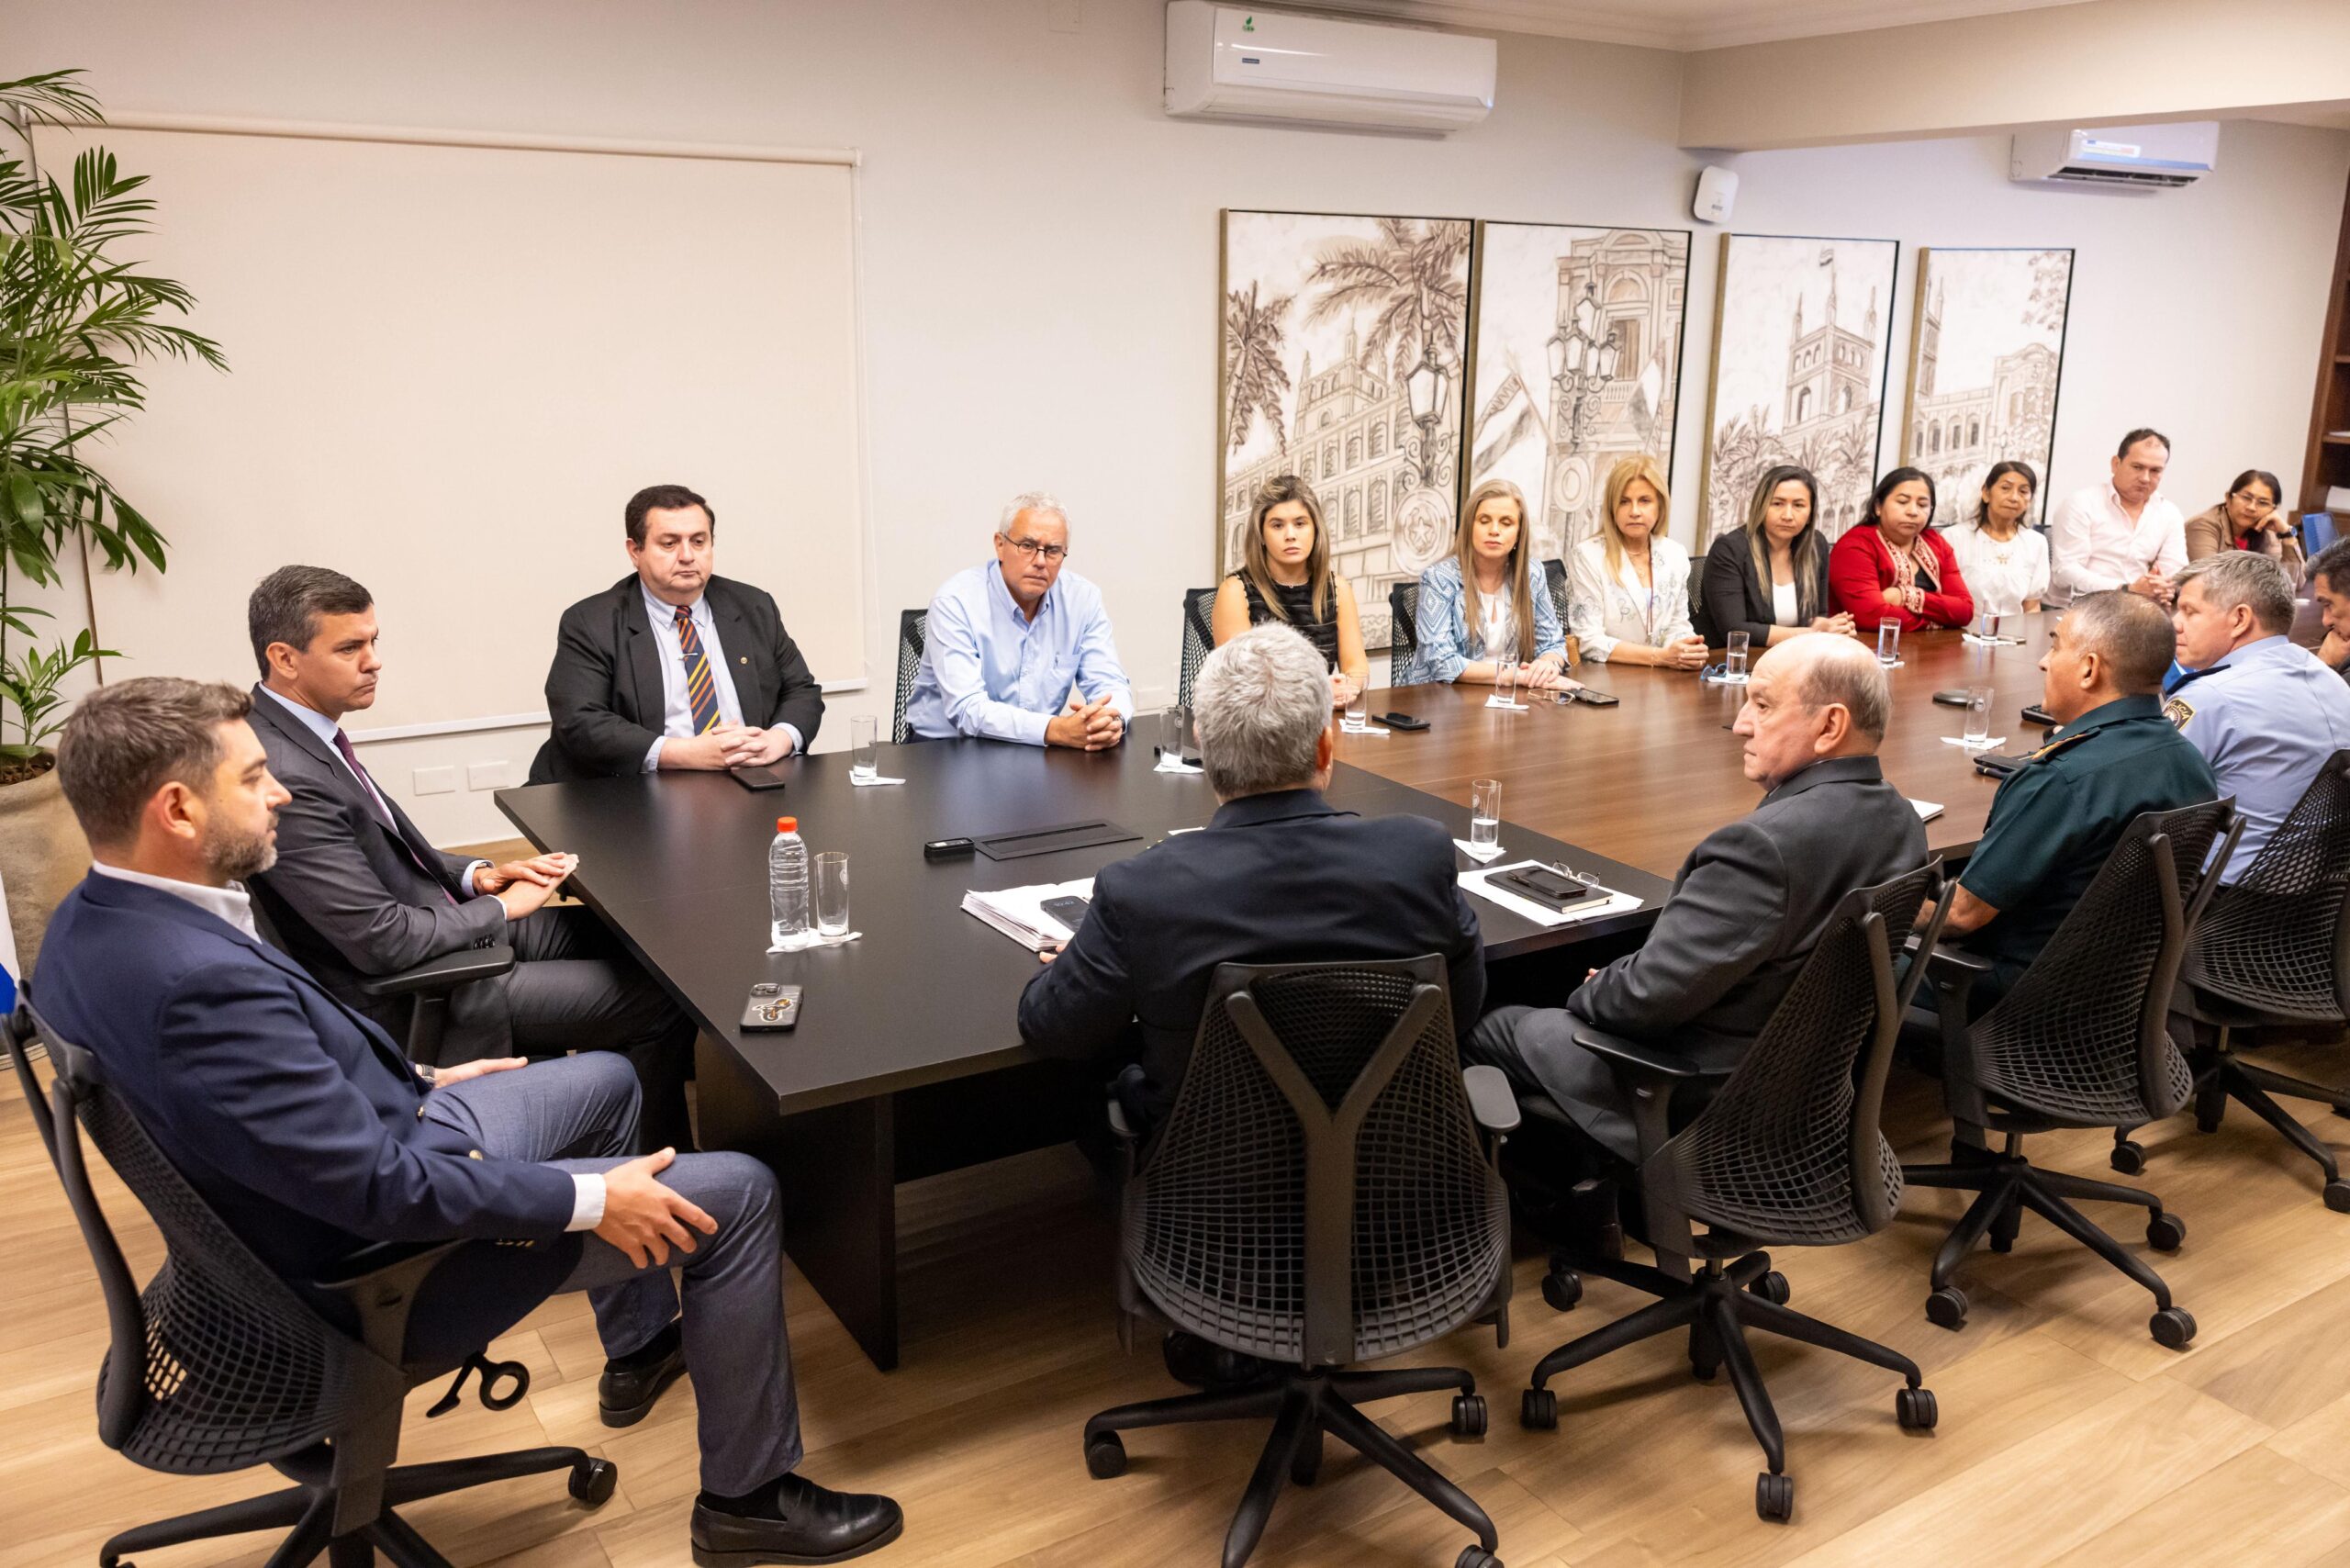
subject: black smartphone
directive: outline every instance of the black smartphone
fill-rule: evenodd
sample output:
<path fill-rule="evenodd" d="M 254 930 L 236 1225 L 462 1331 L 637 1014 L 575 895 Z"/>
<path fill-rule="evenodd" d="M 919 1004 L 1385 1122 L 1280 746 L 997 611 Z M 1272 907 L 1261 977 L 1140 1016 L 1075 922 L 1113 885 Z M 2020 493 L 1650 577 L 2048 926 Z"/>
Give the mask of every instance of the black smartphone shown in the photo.
<path fill-rule="evenodd" d="M 1375 716 L 1379 721 L 1393 729 L 1409 732 L 1426 731 L 1429 726 L 1427 722 L 1402 712 L 1389 711 Z"/>
<path fill-rule="evenodd" d="M 1617 705 L 1620 700 L 1617 696 L 1585 686 L 1580 688 L 1569 694 L 1574 701 L 1585 705 L 1603 707 Z"/>
<path fill-rule="evenodd" d="M 2021 711 L 2021 717 L 2024 722 L 2042 728 L 2053 728 L 2057 723 L 2055 717 L 2038 703 L 2026 706 Z"/>
<path fill-rule="evenodd" d="M 2020 769 L 2029 759 L 2027 755 L 1997 752 L 1976 753 L 1973 759 L 1974 767 L 1978 773 L 2002 779 Z"/>
<path fill-rule="evenodd" d="M 751 987 L 740 1026 L 745 1032 L 787 1031 L 795 1027 L 800 1014 L 803 990 L 801 986 L 763 980 Z"/>
<path fill-rule="evenodd" d="M 1044 901 L 1040 907 L 1043 913 L 1056 920 L 1073 933 L 1083 921 L 1089 901 L 1081 896 L 1067 895 Z"/>
<path fill-rule="evenodd" d="M 1964 689 L 1951 689 L 1934 691 L 1931 699 L 1934 703 L 1957 708 L 1966 708 L 1970 700 L 1969 692 Z"/>
<path fill-rule="evenodd" d="M 1522 868 L 1493 878 L 1496 884 L 1526 895 L 1553 909 L 1564 910 L 1590 901 L 1608 897 L 1608 893 L 1547 868 L 1538 866 Z"/>
<path fill-rule="evenodd" d="M 778 768 L 772 766 L 729 768 L 728 772 L 738 783 L 754 791 L 779 790 L 787 788 L 788 778 Z"/>
<path fill-rule="evenodd" d="M 950 837 L 926 842 L 923 847 L 923 857 L 928 860 L 941 860 L 973 856 L 976 850 L 975 841 L 968 837 Z"/>

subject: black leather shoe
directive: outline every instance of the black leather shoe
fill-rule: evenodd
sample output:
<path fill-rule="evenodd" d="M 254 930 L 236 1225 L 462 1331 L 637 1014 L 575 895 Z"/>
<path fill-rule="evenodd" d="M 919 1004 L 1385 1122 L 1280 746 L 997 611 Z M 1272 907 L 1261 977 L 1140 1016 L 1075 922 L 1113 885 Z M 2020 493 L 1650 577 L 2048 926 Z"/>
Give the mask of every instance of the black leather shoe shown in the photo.
<path fill-rule="evenodd" d="M 1177 1330 L 1167 1333 L 1162 1347 L 1163 1360 L 1170 1377 L 1195 1389 L 1218 1390 L 1247 1384 L 1282 1371 L 1277 1364 L 1218 1346 L 1187 1332 Z"/>
<path fill-rule="evenodd" d="M 894 1541 L 903 1529 L 901 1506 L 885 1495 L 834 1492 L 795 1473 L 781 1476 L 754 1506 L 755 1512 L 738 1514 L 711 1504 L 708 1493 L 697 1499 L 690 1520 L 691 1556 L 699 1568 L 751 1568 L 755 1563 L 820 1564 L 845 1562 Z"/>
<path fill-rule="evenodd" d="M 599 1381 L 599 1407 L 602 1423 L 609 1428 L 626 1428 L 643 1420 L 651 1411 L 662 1393 L 687 1371 L 681 1336 L 674 1324 L 662 1331 L 667 1342 L 664 1350 L 660 1337 L 643 1352 L 627 1361 L 609 1361 Z"/>

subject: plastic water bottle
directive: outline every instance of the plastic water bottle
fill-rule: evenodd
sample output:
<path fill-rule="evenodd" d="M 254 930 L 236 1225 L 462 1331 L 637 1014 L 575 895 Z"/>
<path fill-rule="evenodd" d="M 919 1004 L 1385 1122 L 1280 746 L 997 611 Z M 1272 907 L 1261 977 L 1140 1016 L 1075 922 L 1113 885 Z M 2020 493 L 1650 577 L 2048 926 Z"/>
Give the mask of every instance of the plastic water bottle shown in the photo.
<path fill-rule="evenodd" d="M 769 854 L 769 878 L 772 946 L 789 947 L 805 943 L 810 928 L 810 888 L 807 853 L 794 816 L 778 817 Z"/>

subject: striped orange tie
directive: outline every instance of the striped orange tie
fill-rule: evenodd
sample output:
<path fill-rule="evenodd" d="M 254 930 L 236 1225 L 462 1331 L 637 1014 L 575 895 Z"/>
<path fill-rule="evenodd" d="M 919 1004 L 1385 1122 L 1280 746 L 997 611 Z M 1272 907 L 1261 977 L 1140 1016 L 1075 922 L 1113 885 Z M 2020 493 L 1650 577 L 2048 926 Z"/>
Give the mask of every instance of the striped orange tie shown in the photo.
<path fill-rule="evenodd" d="M 675 623 L 679 639 L 694 734 L 704 734 L 714 728 L 719 719 L 712 674 L 688 608 L 677 608 Z"/>

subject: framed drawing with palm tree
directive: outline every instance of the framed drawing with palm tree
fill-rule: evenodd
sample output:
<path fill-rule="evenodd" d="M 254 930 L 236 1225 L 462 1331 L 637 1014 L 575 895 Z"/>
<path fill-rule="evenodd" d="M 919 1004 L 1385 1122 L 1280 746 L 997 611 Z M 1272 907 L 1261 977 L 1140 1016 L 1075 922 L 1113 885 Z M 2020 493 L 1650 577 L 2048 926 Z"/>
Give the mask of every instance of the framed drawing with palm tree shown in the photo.
<path fill-rule="evenodd" d="M 1702 502 L 1701 551 L 1718 532 L 1741 526 L 1752 486 L 1769 466 L 1792 462 L 1810 469 L 1818 480 L 1821 535 L 1836 538 L 1863 512 L 1874 478 L 1890 345 L 1890 323 L 1899 245 L 1892 241 L 1732 234 L 1724 237 Z"/>
<path fill-rule="evenodd" d="M 2044 514 L 2074 255 L 2071 249 L 1955 249 L 1933 247 L 1921 250 L 1902 460 L 1932 475 L 1939 503 L 1934 523 L 1946 526 L 1975 512 L 1984 475 L 1993 464 L 2009 458 L 2029 463 L 2039 478 L 2023 522 L 2038 527 Z"/>
<path fill-rule="evenodd" d="M 1493 477 L 1511 480 L 1528 498 L 1537 555 L 1559 557 L 1598 531 L 1599 491 L 1613 463 L 1628 454 L 1651 454 L 1671 473 L 1691 236 L 1687 230 L 1596 228 L 1480 222 L 1474 250 L 1468 488 Z"/>
<path fill-rule="evenodd" d="M 1450 546 L 1458 501 L 1472 231 L 1468 220 L 1227 210 L 1223 216 L 1217 575 L 1237 567 L 1255 491 L 1267 478 L 1293 472 L 1312 484 L 1323 503 L 1335 568 L 1352 584 L 1368 650 L 1389 645 L 1388 585 L 1413 578 Z"/>

